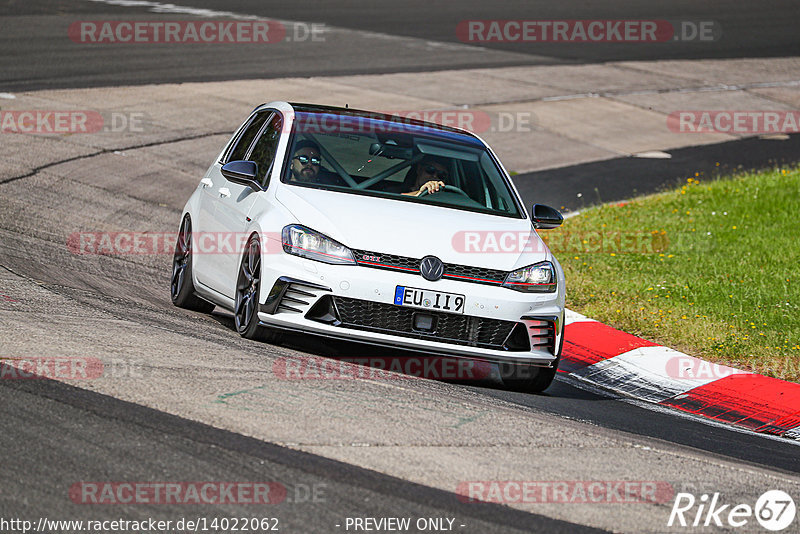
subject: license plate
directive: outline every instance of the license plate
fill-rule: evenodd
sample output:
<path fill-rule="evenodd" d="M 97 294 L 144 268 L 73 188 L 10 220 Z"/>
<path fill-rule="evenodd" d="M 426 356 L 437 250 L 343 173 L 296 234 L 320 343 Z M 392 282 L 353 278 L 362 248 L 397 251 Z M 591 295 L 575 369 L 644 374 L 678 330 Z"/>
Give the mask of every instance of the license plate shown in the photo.
<path fill-rule="evenodd" d="M 465 296 L 461 295 L 442 292 L 402 286 L 396 286 L 394 303 L 397 305 L 439 311 L 459 313 L 464 313 L 465 303 Z"/>

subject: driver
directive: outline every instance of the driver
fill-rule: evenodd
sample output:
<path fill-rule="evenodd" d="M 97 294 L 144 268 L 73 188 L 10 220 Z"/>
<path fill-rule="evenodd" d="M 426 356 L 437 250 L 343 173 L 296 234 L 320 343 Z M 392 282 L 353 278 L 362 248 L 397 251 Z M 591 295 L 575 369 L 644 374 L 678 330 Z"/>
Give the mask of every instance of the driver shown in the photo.
<path fill-rule="evenodd" d="M 439 158 L 431 156 L 427 156 L 414 166 L 414 173 L 411 172 L 404 185 L 408 191 L 403 193 L 403 195 L 418 196 L 425 191 L 429 194 L 435 193 L 445 186 L 445 180 L 448 180 L 449 175 L 444 162 Z"/>

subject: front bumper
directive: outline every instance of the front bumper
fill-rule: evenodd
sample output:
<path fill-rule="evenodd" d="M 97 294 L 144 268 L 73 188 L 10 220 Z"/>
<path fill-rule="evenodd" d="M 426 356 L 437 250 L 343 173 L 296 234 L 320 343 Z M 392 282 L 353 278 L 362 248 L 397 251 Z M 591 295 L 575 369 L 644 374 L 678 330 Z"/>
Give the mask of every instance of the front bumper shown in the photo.
<path fill-rule="evenodd" d="M 357 266 L 330 265 L 293 256 L 278 254 L 262 262 L 262 292 L 258 319 L 262 325 L 283 330 L 306 333 L 441 356 L 460 357 L 497 363 L 520 363 L 549 367 L 556 361 L 563 331 L 564 302 L 563 290 L 553 294 L 530 294 L 503 288 L 443 279 L 435 282 L 429 282 L 415 274 L 392 272 Z M 410 322 L 416 313 L 430 314 L 429 310 L 395 306 L 394 301 L 395 289 L 398 285 L 465 295 L 465 314 L 438 313 L 434 331 L 416 330 Z M 543 328 L 547 322 L 549 331 Z"/>

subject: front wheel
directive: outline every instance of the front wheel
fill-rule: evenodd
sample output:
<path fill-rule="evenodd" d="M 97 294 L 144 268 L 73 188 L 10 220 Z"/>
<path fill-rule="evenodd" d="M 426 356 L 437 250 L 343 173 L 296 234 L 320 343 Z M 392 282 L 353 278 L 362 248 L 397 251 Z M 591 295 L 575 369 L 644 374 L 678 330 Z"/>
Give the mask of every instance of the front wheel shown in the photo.
<path fill-rule="evenodd" d="M 546 390 L 552 383 L 556 375 L 563 348 L 564 334 L 564 329 L 562 326 L 561 337 L 557 353 L 558 355 L 552 366 L 547 368 L 521 364 L 499 364 L 502 380 L 507 388 L 515 391 L 529 393 L 540 393 Z"/>
<path fill-rule="evenodd" d="M 238 333 L 244 338 L 274 343 L 278 343 L 282 337 L 281 333 L 266 329 L 259 325 L 258 313 L 261 275 L 261 254 L 260 243 L 258 235 L 254 234 L 247 242 L 241 262 L 237 279 L 234 313 L 235 325 Z"/>
<path fill-rule="evenodd" d="M 540 393 L 546 390 L 552 383 L 556 375 L 558 364 L 558 358 L 552 367 L 547 368 L 521 364 L 500 364 L 500 371 L 504 385 L 509 389 L 520 392 L 529 393 Z"/>

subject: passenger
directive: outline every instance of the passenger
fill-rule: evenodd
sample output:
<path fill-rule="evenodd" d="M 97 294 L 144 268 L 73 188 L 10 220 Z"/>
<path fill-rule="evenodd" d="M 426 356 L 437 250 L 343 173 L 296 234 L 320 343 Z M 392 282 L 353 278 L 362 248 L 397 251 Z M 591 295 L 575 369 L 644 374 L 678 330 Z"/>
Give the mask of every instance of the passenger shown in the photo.
<path fill-rule="evenodd" d="M 296 144 L 290 167 L 291 171 L 290 181 L 317 183 L 318 177 L 320 173 L 321 163 L 320 151 L 318 146 L 315 142 L 308 140 L 301 140 Z"/>

